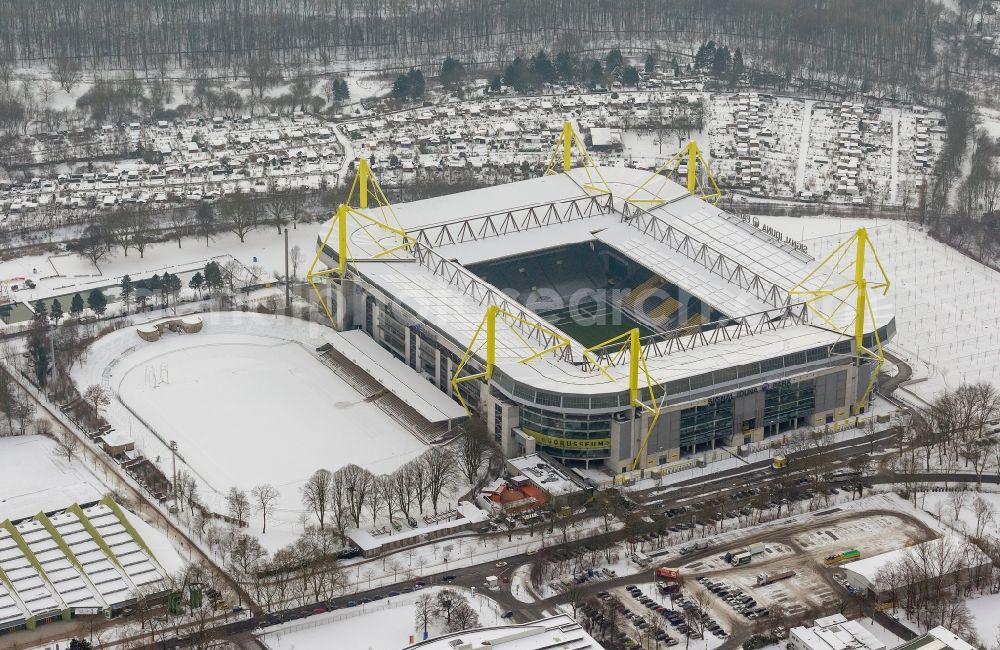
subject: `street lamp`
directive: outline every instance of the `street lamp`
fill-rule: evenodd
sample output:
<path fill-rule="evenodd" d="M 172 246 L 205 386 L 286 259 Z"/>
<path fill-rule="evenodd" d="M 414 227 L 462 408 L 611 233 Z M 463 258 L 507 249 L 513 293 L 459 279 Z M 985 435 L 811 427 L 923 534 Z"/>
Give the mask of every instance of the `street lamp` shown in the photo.
<path fill-rule="evenodd" d="M 172 487 L 176 507 L 177 493 L 177 480 L 176 461 L 176 457 L 178 446 L 176 440 L 170 440 L 168 446 L 172 454 L 172 476 L 173 474 Z"/>

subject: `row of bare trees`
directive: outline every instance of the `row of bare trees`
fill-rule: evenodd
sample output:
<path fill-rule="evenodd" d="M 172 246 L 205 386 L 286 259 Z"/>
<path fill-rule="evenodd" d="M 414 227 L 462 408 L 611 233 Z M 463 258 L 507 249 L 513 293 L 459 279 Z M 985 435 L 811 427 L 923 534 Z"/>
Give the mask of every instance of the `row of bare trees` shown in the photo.
<path fill-rule="evenodd" d="M 364 521 L 377 528 L 383 515 L 392 527 L 397 528 L 415 521 L 417 515 L 423 515 L 428 505 L 435 516 L 440 512 L 443 497 L 462 482 L 473 485 L 489 461 L 496 459 L 496 449 L 483 432 L 465 431 L 458 442 L 451 446 L 431 447 L 420 456 L 388 474 L 377 475 L 355 464 L 349 464 L 334 472 L 324 469 L 317 470 L 301 488 L 302 505 L 322 531 L 331 526 L 343 540 L 348 527 L 359 528 Z"/>
<path fill-rule="evenodd" d="M 914 546 L 906 550 L 898 560 L 888 563 L 878 570 L 874 580 L 875 587 L 892 601 L 894 607 L 901 606 L 913 617 L 919 626 L 929 628 L 942 625 L 965 639 L 976 639 L 974 620 L 964 599 L 973 592 L 983 593 L 993 587 L 992 561 L 972 542 L 949 536 L 931 542 Z"/>
<path fill-rule="evenodd" d="M 415 520 L 417 512 L 422 515 L 428 504 L 437 515 L 444 494 L 457 484 L 456 460 L 452 452 L 446 448 L 435 447 L 389 474 L 377 475 L 355 464 L 349 464 L 333 472 L 323 469 L 317 470 L 307 481 L 301 490 L 302 503 L 307 512 L 314 517 L 320 530 L 325 530 L 329 525 L 343 540 L 349 527 L 362 527 L 362 521 L 366 521 L 376 527 L 383 512 L 388 519 L 390 526 L 398 527 L 397 516 L 405 523 Z"/>
<path fill-rule="evenodd" d="M 901 453 L 896 467 L 905 475 L 920 471 L 932 471 L 936 468 L 958 470 L 973 470 L 981 483 L 984 473 L 992 468 L 1000 477 L 1000 445 L 992 431 L 1000 416 L 1000 392 L 992 384 L 982 382 L 974 384 L 964 384 L 955 389 L 941 393 L 923 416 L 912 418 L 912 444 Z"/>

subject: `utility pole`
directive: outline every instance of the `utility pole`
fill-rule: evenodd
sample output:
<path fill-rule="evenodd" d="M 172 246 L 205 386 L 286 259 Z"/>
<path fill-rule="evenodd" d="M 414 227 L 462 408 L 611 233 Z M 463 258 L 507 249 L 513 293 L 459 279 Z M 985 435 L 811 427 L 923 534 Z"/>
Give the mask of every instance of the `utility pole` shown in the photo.
<path fill-rule="evenodd" d="M 171 439 L 168 446 L 172 453 L 172 473 L 173 477 L 172 486 L 173 494 L 176 507 L 177 493 L 177 481 L 176 462 L 177 442 Z"/>
<path fill-rule="evenodd" d="M 289 232 L 287 227 L 284 228 L 284 243 L 285 265 L 285 291 L 286 305 L 285 310 L 287 315 L 291 315 L 290 296 L 289 258 Z"/>

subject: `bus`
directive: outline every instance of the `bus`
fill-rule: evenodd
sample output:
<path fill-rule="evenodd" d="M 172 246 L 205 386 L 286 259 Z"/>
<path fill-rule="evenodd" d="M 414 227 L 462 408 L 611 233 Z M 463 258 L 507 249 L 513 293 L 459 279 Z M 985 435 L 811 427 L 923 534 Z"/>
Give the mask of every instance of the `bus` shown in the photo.
<path fill-rule="evenodd" d="M 823 561 L 826 566 L 831 566 L 845 562 L 855 560 L 861 558 L 861 553 L 856 549 L 849 549 L 837 554 L 827 556 Z"/>

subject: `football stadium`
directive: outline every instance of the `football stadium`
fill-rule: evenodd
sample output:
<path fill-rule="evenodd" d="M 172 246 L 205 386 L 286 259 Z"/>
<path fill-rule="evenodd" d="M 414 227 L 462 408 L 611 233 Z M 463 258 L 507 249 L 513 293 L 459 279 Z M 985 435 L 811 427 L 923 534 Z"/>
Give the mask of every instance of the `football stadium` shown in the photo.
<path fill-rule="evenodd" d="M 719 192 L 695 146 L 657 171 L 595 166 L 570 126 L 557 142 L 548 173 L 535 179 L 391 206 L 362 159 L 349 198 L 319 233 L 317 257 L 308 278 L 337 330 L 359 329 L 479 417 L 510 457 L 541 452 L 570 466 L 619 472 L 653 468 L 717 446 L 755 443 L 801 427 L 829 425 L 869 409 L 876 374 L 883 361 L 882 346 L 895 332 L 894 310 L 885 296 L 890 283 L 863 228 L 822 260 L 813 259 L 801 244 L 717 207 Z"/>

